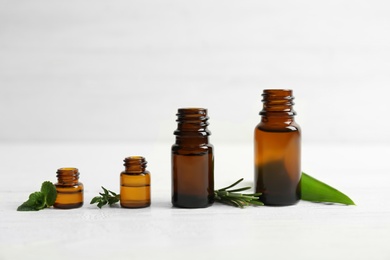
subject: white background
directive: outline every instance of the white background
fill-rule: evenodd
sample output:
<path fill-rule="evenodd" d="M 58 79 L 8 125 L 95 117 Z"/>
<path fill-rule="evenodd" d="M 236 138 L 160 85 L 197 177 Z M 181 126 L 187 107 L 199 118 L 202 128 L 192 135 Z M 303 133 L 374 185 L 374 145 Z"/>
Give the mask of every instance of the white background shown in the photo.
<path fill-rule="evenodd" d="M 385 130 L 389 125 L 386 115 L 390 81 L 390 5 L 385 1 L 113 1 L 0 1 L 0 141 L 118 141 L 172 141 L 177 107 L 203 106 L 209 109 L 212 137 L 216 141 L 252 141 L 252 131 L 259 119 L 262 88 L 293 88 L 296 98 L 297 120 L 303 128 L 305 141 L 366 142 L 390 142 L 390 134 Z"/>
<path fill-rule="evenodd" d="M 89 259 L 156 259 L 206 259 L 250 257 L 279 259 L 390 259 L 390 218 L 389 167 L 390 144 L 388 103 L 390 91 L 390 4 L 386 1 L 229 1 L 91 1 L 0 1 L 0 259 L 74 259 L 75 255 Z M 198 106 L 209 108 L 211 140 L 215 147 L 215 186 L 220 187 L 244 176 L 246 185 L 252 186 L 253 168 L 252 140 L 254 127 L 260 121 L 261 95 L 264 88 L 289 88 L 294 90 L 298 122 L 303 130 L 303 146 L 302 169 L 348 194 L 357 203 L 356 207 L 300 202 L 297 206 L 277 208 L 269 207 L 237 209 L 219 205 L 199 210 L 181 210 L 170 208 L 170 146 L 173 142 L 177 108 Z M 152 207 L 134 211 L 117 208 L 98 209 L 88 203 L 102 185 L 117 191 L 124 156 L 145 155 L 152 175 Z M 50 209 L 38 212 L 24 213 L 14 211 L 43 180 L 55 181 L 55 169 L 67 166 L 79 167 L 85 188 L 85 205 L 81 209 L 65 211 Z"/>

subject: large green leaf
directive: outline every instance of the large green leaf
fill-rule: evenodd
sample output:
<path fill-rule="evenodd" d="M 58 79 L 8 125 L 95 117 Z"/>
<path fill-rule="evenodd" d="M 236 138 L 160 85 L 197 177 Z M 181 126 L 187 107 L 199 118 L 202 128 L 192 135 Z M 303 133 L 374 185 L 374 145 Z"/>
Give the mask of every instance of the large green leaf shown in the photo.
<path fill-rule="evenodd" d="M 356 205 L 348 196 L 334 188 L 310 176 L 305 173 L 302 173 L 301 180 L 301 199 L 303 200 L 315 202 L 325 202 L 338 203 L 348 205 Z"/>

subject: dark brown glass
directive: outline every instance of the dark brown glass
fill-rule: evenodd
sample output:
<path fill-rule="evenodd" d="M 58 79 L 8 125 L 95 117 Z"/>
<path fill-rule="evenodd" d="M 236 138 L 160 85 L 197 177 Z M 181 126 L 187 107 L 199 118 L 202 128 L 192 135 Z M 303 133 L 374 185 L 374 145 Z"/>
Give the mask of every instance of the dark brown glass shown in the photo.
<path fill-rule="evenodd" d="M 151 193 L 150 186 L 151 182 L 150 173 L 146 168 L 147 162 L 144 157 L 140 156 L 132 156 L 124 159 L 125 170 L 121 173 L 120 178 L 120 203 L 122 207 L 127 208 L 141 208 L 150 206 L 151 202 Z"/>
<path fill-rule="evenodd" d="M 295 112 L 293 109 L 293 99 L 292 90 L 270 89 L 263 92 L 263 110 L 259 113 L 261 116 L 261 122 L 256 126 L 254 135 L 255 163 L 255 186 L 256 192 L 262 192 L 260 199 L 264 204 L 277 206 L 290 205 L 297 203 L 300 199 L 301 195 L 300 187 L 301 167 L 301 140 L 300 127 L 294 120 Z"/>
<path fill-rule="evenodd" d="M 201 108 L 182 108 L 178 109 L 177 118 L 178 125 L 177 130 L 173 133 L 176 137 L 176 142 L 172 147 L 172 203 L 174 207 L 189 208 L 203 208 L 212 205 L 214 201 L 214 167 L 213 146 L 209 143 L 208 136 L 212 133 L 207 129 L 208 123 L 207 109 Z"/>
<path fill-rule="evenodd" d="M 61 168 L 57 170 L 57 175 L 58 181 L 55 185 L 57 192 L 57 197 L 55 202 L 53 206 L 56 208 L 65 209 L 80 208 L 83 204 L 83 189 L 84 189 L 83 185 L 79 180 L 79 172 L 77 168 Z"/>

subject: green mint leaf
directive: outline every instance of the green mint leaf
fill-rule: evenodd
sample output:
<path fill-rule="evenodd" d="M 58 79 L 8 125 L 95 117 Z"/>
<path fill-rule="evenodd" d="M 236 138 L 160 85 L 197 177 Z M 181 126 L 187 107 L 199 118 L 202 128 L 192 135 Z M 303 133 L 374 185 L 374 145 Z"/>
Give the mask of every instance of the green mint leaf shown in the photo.
<path fill-rule="evenodd" d="M 45 202 L 45 197 L 43 193 L 41 192 L 34 192 L 29 195 L 29 199 L 17 208 L 18 211 L 36 211 L 42 209 L 46 207 Z"/>
<path fill-rule="evenodd" d="M 109 194 L 108 190 L 106 189 L 102 186 L 101 188 L 104 190 L 104 195 L 108 196 Z"/>
<path fill-rule="evenodd" d="M 41 190 L 45 197 L 45 204 L 49 207 L 53 205 L 55 201 L 57 196 L 57 192 L 55 187 L 54 184 L 49 181 L 46 181 L 42 183 Z"/>
<path fill-rule="evenodd" d="M 35 209 L 33 205 L 32 207 L 29 202 L 30 201 L 27 201 L 25 202 L 17 208 L 17 211 L 36 211 L 39 209 Z"/>
<path fill-rule="evenodd" d="M 115 192 L 111 191 L 109 191 L 109 193 L 116 197 L 117 195 Z"/>
<path fill-rule="evenodd" d="M 95 197 L 91 200 L 90 204 L 93 204 L 99 202 L 101 199 L 101 197 L 97 196 Z"/>
<path fill-rule="evenodd" d="M 334 188 L 302 172 L 301 181 L 301 199 L 303 200 L 315 202 L 325 202 L 338 203 L 348 205 L 356 205 L 348 196 Z"/>
<path fill-rule="evenodd" d="M 100 201 L 97 205 L 101 210 L 102 206 L 106 205 L 108 203 L 105 201 Z"/>
<path fill-rule="evenodd" d="M 92 199 L 90 203 L 90 204 L 94 204 L 97 203 L 97 207 L 101 208 L 108 203 L 110 206 L 120 201 L 120 195 L 107 189 L 102 186 L 101 188 L 103 189 L 104 193 L 99 193 L 100 196 L 97 196 Z"/>
<path fill-rule="evenodd" d="M 108 203 L 110 206 L 118 202 L 119 202 L 119 197 L 117 197 L 117 195 L 114 197 L 109 197 L 108 199 Z"/>
<path fill-rule="evenodd" d="M 29 200 L 30 201 L 34 203 L 34 205 L 33 207 L 38 210 L 42 209 L 46 207 L 45 198 L 44 194 L 41 192 L 35 192 L 31 194 L 30 193 Z"/>
<path fill-rule="evenodd" d="M 53 205 L 55 201 L 57 196 L 57 192 L 55 187 L 52 182 L 46 181 L 42 183 L 40 191 L 32 193 L 29 195 L 29 199 L 17 208 L 18 211 L 35 211 L 40 210 Z"/>

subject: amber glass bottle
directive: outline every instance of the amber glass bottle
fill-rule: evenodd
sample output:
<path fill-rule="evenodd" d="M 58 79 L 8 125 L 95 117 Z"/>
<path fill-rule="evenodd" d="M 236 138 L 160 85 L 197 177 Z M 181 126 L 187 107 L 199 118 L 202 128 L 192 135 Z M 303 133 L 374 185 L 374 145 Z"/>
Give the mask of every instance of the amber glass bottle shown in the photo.
<path fill-rule="evenodd" d="M 139 208 L 146 207 L 150 206 L 151 202 L 151 193 L 150 186 L 151 182 L 150 173 L 146 168 L 147 162 L 144 157 L 140 156 L 132 156 L 124 159 L 125 170 L 121 173 L 120 178 L 120 203 L 122 207 L 127 208 Z"/>
<path fill-rule="evenodd" d="M 301 140 L 300 129 L 298 125 L 294 120 L 295 112 L 293 109 L 293 99 L 292 90 L 284 90 L 278 89 L 272 90 L 271 89 L 263 91 L 263 110 L 259 113 L 261 116 L 261 122 L 256 126 L 254 135 L 255 161 L 255 186 L 256 192 L 262 192 L 260 199 L 265 205 L 291 205 L 297 203 L 300 198 L 300 179 L 301 173 L 300 158 L 301 154 L 300 150 Z"/>
<path fill-rule="evenodd" d="M 173 132 L 176 137 L 176 142 L 172 147 L 172 203 L 174 207 L 191 208 L 203 208 L 211 205 L 214 201 L 214 167 L 213 146 L 209 143 L 208 136 L 212 133 L 207 129 L 208 123 L 207 109 L 201 108 L 182 108 L 178 109 L 177 118 L 178 125 L 177 130 Z"/>
<path fill-rule="evenodd" d="M 84 190 L 83 184 L 79 182 L 79 172 L 77 168 L 61 168 L 57 170 L 57 175 L 58 181 L 55 185 L 57 192 L 57 197 L 55 202 L 53 206 L 56 208 L 65 209 L 69 209 L 81 207 L 83 204 L 83 188 Z"/>

